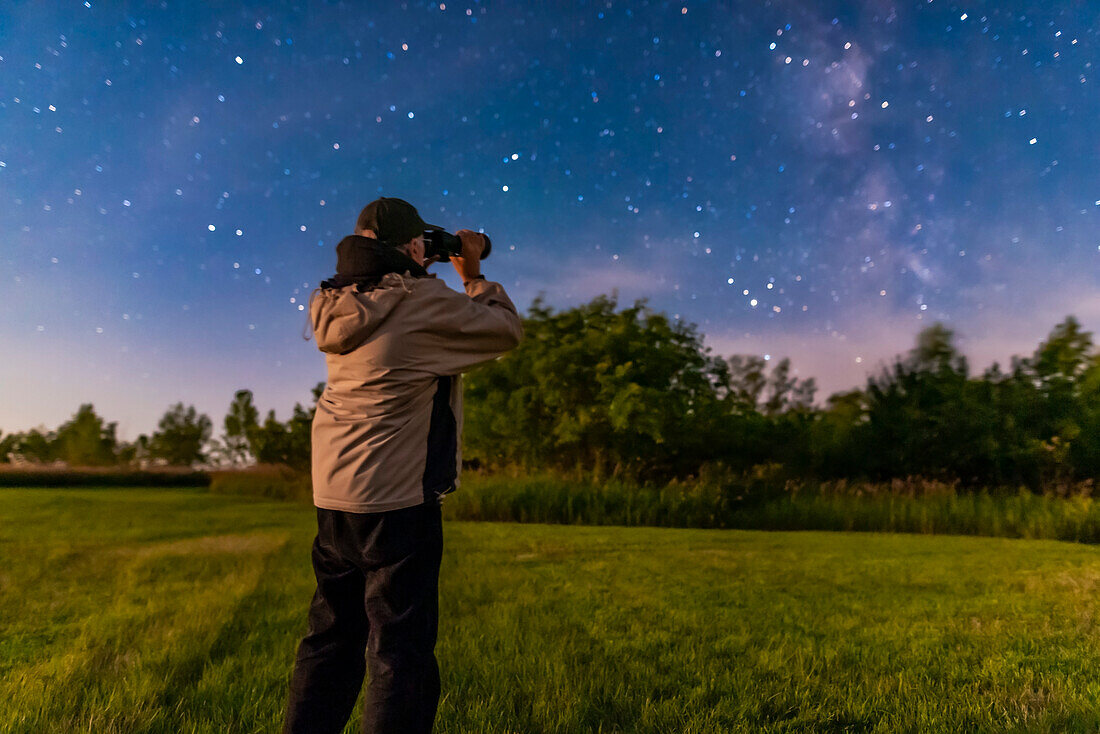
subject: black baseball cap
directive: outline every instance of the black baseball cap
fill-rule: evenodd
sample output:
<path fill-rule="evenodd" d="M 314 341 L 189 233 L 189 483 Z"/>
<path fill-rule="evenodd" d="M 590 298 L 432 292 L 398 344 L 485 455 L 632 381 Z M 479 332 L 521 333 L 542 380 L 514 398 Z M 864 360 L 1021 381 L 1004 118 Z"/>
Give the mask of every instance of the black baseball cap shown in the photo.
<path fill-rule="evenodd" d="M 420 235 L 426 230 L 437 230 L 443 228 L 428 224 L 420 217 L 415 207 L 400 198 L 381 197 L 367 205 L 359 215 L 356 227 L 357 233 L 367 229 L 373 230 L 379 240 L 399 247 Z"/>

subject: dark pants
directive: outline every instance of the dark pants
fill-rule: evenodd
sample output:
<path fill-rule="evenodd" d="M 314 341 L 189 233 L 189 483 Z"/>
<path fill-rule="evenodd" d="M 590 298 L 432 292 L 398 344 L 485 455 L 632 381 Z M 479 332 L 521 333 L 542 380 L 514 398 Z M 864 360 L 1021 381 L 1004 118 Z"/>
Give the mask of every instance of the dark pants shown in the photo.
<path fill-rule="evenodd" d="M 441 510 L 437 501 L 431 500 L 420 506 L 366 515 L 317 508 L 318 532 L 311 554 L 318 586 L 310 607 L 308 633 L 299 646 L 292 676 L 284 732 L 340 733 L 347 722 L 363 682 L 366 667 L 370 672 L 363 716 L 363 731 L 374 734 L 431 732 L 440 693 L 439 671 L 434 653 L 438 619 L 438 581 L 442 550 Z"/>

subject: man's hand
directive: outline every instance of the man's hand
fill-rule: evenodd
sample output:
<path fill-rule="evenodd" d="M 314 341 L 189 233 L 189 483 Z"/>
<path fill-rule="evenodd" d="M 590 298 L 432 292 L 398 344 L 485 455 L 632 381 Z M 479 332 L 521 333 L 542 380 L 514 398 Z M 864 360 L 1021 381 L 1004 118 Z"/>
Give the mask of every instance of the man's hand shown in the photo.
<path fill-rule="evenodd" d="M 462 243 L 462 256 L 450 258 L 455 270 L 464 282 L 480 275 L 480 257 L 485 245 L 485 237 L 479 233 L 463 229 L 456 232 Z"/>

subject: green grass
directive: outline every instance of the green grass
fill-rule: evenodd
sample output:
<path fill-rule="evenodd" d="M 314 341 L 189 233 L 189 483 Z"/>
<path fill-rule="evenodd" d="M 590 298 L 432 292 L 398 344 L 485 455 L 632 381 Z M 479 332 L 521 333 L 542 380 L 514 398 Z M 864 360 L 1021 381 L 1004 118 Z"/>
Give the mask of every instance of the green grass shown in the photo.
<path fill-rule="evenodd" d="M 1097 731 L 1100 723 L 1100 557 L 1092 547 L 1055 542 L 972 537 L 494 524 L 447 522 L 439 652 L 444 691 L 436 726 L 439 732 L 910 732 Z M 313 588 L 308 558 L 315 516 L 303 505 L 174 489 L 17 489 L 0 491 L 0 732 L 272 732 L 279 728 L 290 668 Z"/>

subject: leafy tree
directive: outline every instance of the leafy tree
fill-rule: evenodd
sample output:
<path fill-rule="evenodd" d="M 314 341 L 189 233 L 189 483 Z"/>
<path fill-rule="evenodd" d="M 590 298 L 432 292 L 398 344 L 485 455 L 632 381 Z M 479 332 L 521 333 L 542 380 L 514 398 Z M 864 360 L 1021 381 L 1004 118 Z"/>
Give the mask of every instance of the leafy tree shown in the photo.
<path fill-rule="evenodd" d="M 727 410 L 719 395 L 719 385 L 729 386 L 728 367 L 705 349 L 694 326 L 671 322 L 665 315 L 651 311 L 642 300 L 618 312 L 615 299 L 602 296 L 582 306 L 555 313 L 537 299 L 524 322 L 525 338 L 515 351 L 470 373 L 466 382 L 466 427 L 467 455 L 487 463 L 512 462 L 534 466 L 549 465 L 590 471 L 598 476 L 617 474 L 656 476 L 693 471 L 719 447 L 711 444 L 714 430 Z"/>
<path fill-rule="evenodd" d="M 97 415 L 92 404 L 82 404 L 72 418 L 58 429 L 55 440 L 57 446 L 56 455 L 71 466 L 105 466 L 117 463 L 117 455 L 118 443 L 116 435 L 116 423 L 104 423 L 103 419 Z"/>
<path fill-rule="evenodd" d="M 770 377 L 767 382 L 768 396 L 764 405 L 764 412 L 770 416 L 775 416 L 782 412 L 787 405 L 788 397 L 796 385 L 797 380 L 790 377 L 790 358 L 783 358 L 775 366 Z"/>
<path fill-rule="evenodd" d="M 15 434 L 8 433 L 6 435 L 0 430 L 0 463 L 10 463 L 10 456 L 17 442 L 17 438 Z"/>
<path fill-rule="evenodd" d="M 861 466 L 872 477 L 883 478 L 918 474 L 960 480 L 964 486 L 1019 485 L 1049 487 L 1100 475 L 1100 381 L 1100 357 L 1093 354 L 1091 337 L 1072 316 L 1054 329 L 1030 358 L 1013 357 L 1009 373 L 995 363 L 979 378 L 969 378 L 967 360 L 955 349 L 952 332 L 939 323 L 919 333 L 915 348 L 868 381 L 858 423 L 844 430 L 844 419 L 832 403 L 822 417 L 821 436 L 813 441 L 817 471 L 849 476 Z M 828 439 L 831 434 L 849 447 Z"/>
<path fill-rule="evenodd" d="M 268 413 L 264 421 L 255 428 L 250 438 L 250 447 L 258 462 L 265 464 L 287 463 L 288 448 L 287 427 L 276 418 L 275 410 L 271 409 Z"/>
<path fill-rule="evenodd" d="M 855 477 L 866 473 L 865 445 L 859 435 L 861 426 L 870 419 L 867 413 L 867 393 L 857 389 L 830 395 L 824 408 L 808 428 L 808 453 L 812 461 L 811 472 L 825 477 Z"/>
<path fill-rule="evenodd" d="M 12 434 L 8 453 L 24 460 L 36 463 L 48 463 L 57 459 L 56 442 L 56 434 L 43 428 L 35 428 L 28 431 Z"/>
<path fill-rule="evenodd" d="M 145 434 L 140 434 L 127 451 L 127 453 L 131 453 L 132 448 L 132 457 L 131 462 L 139 464 L 143 464 L 147 462 L 152 458 L 150 450 L 151 440 L 149 436 Z"/>
<path fill-rule="evenodd" d="M 135 442 L 120 442 L 116 454 L 118 464 L 128 466 L 138 463 L 139 459 L 139 445 Z"/>
<path fill-rule="evenodd" d="M 928 473 L 945 478 L 960 468 L 955 453 L 964 445 L 969 431 L 964 429 L 964 416 L 959 413 L 969 372 L 967 360 L 955 347 L 953 331 L 938 322 L 918 333 L 915 346 L 904 361 L 895 364 L 894 372 L 889 378 L 875 382 L 870 391 L 869 417 L 872 425 L 888 417 L 897 421 L 882 437 L 897 440 L 899 447 L 904 453 L 895 469 L 907 475 L 920 473 L 922 468 L 932 463 L 929 457 L 938 457 L 940 466 Z M 893 474 L 890 467 L 880 467 L 879 472 Z"/>
<path fill-rule="evenodd" d="M 287 424 L 288 442 L 288 453 L 286 463 L 293 468 L 302 471 L 308 471 L 311 463 L 312 429 L 312 424 L 317 402 L 320 398 L 325 388 L 325 382 L 319 382 L 311 390 L 312 402 L 307 406 L 296 403 L 293 409 L 292 415 Z"/>
<path fill-rule="evenodd" d="M 283 464 L 300 471 L 306 471 L 310 468 L 311 452 L 311 427 L 316 405 L 325 387 L 325 383 L 321 382 L 315 385 L 311 392 L 313 401 L 307 408 L 296 402 L 291 418 L 284 424 L 277 420 L 274 410 L 269 411 L 263 423 L 254 428 L 250 436 L 249 443 L 251 451 L 260 463 Z"/>
<path fill-rule="evenodd" d="M 224 430 L 222 440 L 226 460 L 233 465 L 241 465 L 249 463 L 254 457 L 250 446 L 259 428 L 258 412 L 254 405 L 252 391 L 244 389 L 236 392 L 223 423 Z"/>
<path fill-rule="evenodd" d="M 959 353 L 954 343 L 954 332 L 938 322 L 921 331 L 917 337 L 917 344 L 909 353 L 906 366 L 912 373 L 948 373 L 966 376 L 968 371 L 966 358 Z"/>
<path fill-rule="evenodd" d="M 767 360 L 757 355 L 736 354 L 726 360 L 729 373 L 728 400 L 736 412 L 757 411 L 773 417 L 790 410 L 809 411 L 812 407 L 817 388 L 815 378 L 800 380 L 792 375 L 789 357 L 774 362 L 770 376 L 766 370 Z"/>
<path fill-rule="evenodd" d="M 733 355 L 727 360 L 730 376 L 730 394 L 734 405 L 743 411 L 758 411 L 760 401 L 768 382 L 765 372 L 766 361 L 761 357 L 754 355 Z"/>
<path fill-rule="evenodd" d="M 811 409 L 816 391 L 816 381 L 812 377 L 802 381 L 791 375 L 790 359 L 785 357 L 777 362 L 766 381 L 767 395 L 763 408 L 766 415 L 774 417 L 791 410 L 795 410 L 804 413 Z"/>
<path fill-rule="evenodd" d="M 968 363 L 955 347 L 952 331 L 937 323 L 919 333 L 916 345 L 905 360 L 896 359 L 894 364 L 869 379 L 867 390 L 867 422 L 860 427 L 857 438 L 869 447 L 867 470 L 870 475 L 880 478 L 925 473 L 942 478 L 961 477 L 970 473 L 966 451 L 973 433 L 972 416 L 964 407 L 967 403 Z"/>
<path fill-rule="evenodd" d="M 1070 315 L 1060 324 L 1056 325 L 1046 340 L 1037 349 L 1030 361 L 1033 374 L 1041 383 L 1062 382 L 1072 382 L 1080 378 L 1091 365 L 1090 354 L 1093 346 L 1091 333 L 1082 330 L 1080 324 L 1075 317 Z"/>
<path fill-rule="evenodd" d="M 788 403 L 789 409 L 801 412 L 808 412 L 813 410 L 815 397 L 817 392 L 817 387 L 816 378 L 811 377 L 797 382 L 792 392 L 792 395 Z"/>
<path fill-rule="evenodd" d="M 1091 332 L 1083 331 L 1076 318 L 1070 316 L 1056 326 L 1024 365 L 1022 370 L 1034 390 L 1027 390 L 1031 399 L 1027 403 L 1035 435 L 1031 443 L 1032 455 L 1043 483 L 1060 483 L 1073 480 L 1078 474 L 1074 469 L 1074 456 L 1079 464 L 1096 466 L 1092 459 L 1097 449 L 1094 438 L 1084 434 L 1083 425 L 1092 425 L 1098 401 L 1095 385 L 1095 359 L 1091 354 L 1093 345 Z M 1083 445 L 1077 447 L 1079 439 Z"/>
<path fill-rule="evenodd" d="M 1080 432 L 1078 439 L 1073 443 L 1070 455 L 1071 462 L 1077 472 L 1083 477 L 1100 478 L 1100 354 L 1090 354 L 1087 363 L 1077 382 L 1077 393 L 1080 410 L 1078 417 Z"/>
<path fill-rule="evenodd" d="M 190 466 L 205 460 L 204 449 L 211 435 L 212 423 L 206 415 L 197 413 L 194 406 L 184 407 L 182 403 L 177 403 L 168 410 L 158 423 L 158 430 L 154 432 L 149 441 L 149 454 L 152 458 L 165 460 L 170 466 Z"/>

